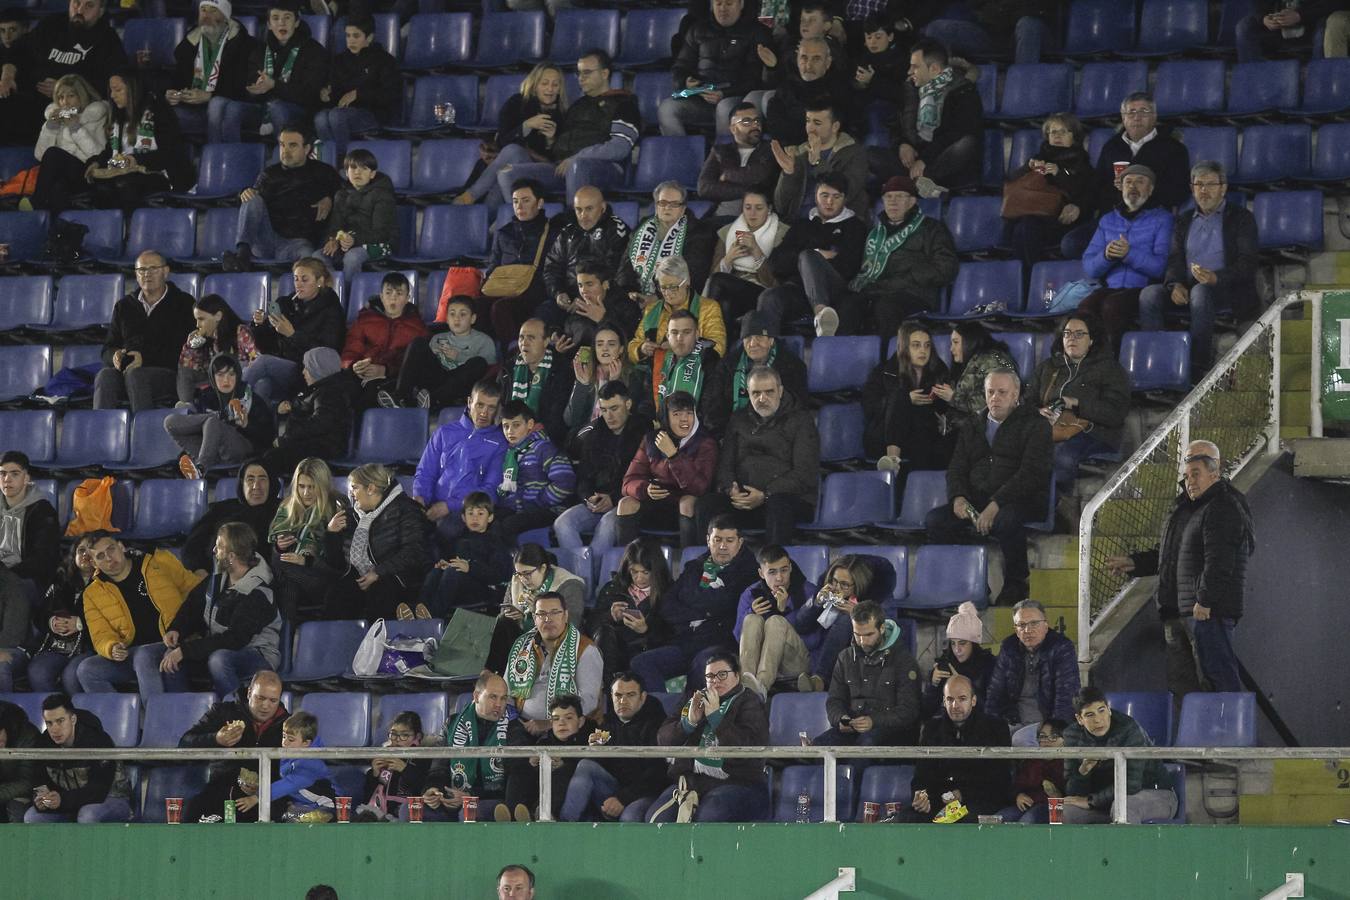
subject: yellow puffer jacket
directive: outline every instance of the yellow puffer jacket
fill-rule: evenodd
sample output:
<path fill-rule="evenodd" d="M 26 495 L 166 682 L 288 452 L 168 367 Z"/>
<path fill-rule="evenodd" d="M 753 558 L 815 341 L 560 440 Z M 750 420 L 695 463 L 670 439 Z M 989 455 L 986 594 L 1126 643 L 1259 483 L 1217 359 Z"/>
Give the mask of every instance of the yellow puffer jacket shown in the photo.
<path fill-rule="evenodd" d="M 690 300 L 682 307 L 694 312 L 698 321 L 700 337 L 711 341 L 719 356 L 725 356 L 727 345 L 727 331 L 720 306 L 717 302 L 697 295 L 691 292 Z M 657 337 L 654 343 L 661 344 L 665 339 L 667 326 L 671 315 L 675 310 L 661 302 L 659 315 L 655 322 L 651 321 L 651 308 L 645 312 L 627 346 L 630 363 L 637 365 L 643 361 L 639 351 L 647 336 L 647 330 L 654 326 Z"/>
<path fill-rule="evenodd" d="M 84 611 L 92 646 L 101 657 L 110 658 L 110 649 L 116 642 L 130 647 L 136 636 L 131 613 L 116 584 L 98 575 L 84 590 Z M 161 637 L 172 621 L 188 594 L 202 580 L 187 570 L 168 550 L 156 550 L 151 554 L 143 555 L 140 562 L 141 570 L 151 602 L 159 612 L 159 629 Z"/>

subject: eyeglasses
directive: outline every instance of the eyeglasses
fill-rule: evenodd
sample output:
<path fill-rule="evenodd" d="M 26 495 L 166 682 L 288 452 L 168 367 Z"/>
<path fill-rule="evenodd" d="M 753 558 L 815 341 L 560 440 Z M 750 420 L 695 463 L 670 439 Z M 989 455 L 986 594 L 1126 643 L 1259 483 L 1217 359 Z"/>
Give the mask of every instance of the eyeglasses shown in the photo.
<path fill-rule="evenodd" d="M 660 292 L 665 294 L 676 293 L 686 286 L 688 282 L 682 282 L 675 284 L 658 284 L 657 286 Z"/>
<path fill-rule="evenodd" d="M 720 683 L 728 679 L 734 674 L 732 670 L 729 669 L 716 672 L 705 673 L 705 680 L 710 683 Z"/>
<path fill-rule="evenodd" d="M 1051 128 L 1046 133 L 1047 136 L 1059 136 L 1072 135 L 1073 131 L 1063 128 Z"/>
<path fill-rule="evenodd" d="M 1222 181 L 1215 181 L 1213 182 L 1191 182 L 1191 186 L 1196 189 L 1205 190 L 1217 189 L 1223 187 L 1226 183 Z"/>
<path fill-rule="evenodd" d="M 566 610 L 538 611 L 534 613 L 534 618 L 541 621 L 551 621 L 557 619 L 566 615 Z"/>
<path fill-rule="evenodd" d="M 522 570 L 519 569 L 515 570 L 515 576 L 522 579 L 526 578 L 535 573 L 541 570 L 542 566 L 537 566 Z"/>
<path fill-rule="evenodd" d="M 654 206 L 664 209 L 668 209 L 684 207 L 686 205 L 684 201 L 656 201 Z"/>
<path fill-rule="evenodd" d="M 387 734 L 390 740 L 402 740 L 411 739 L 415 736 L 413 732 L 394 730 L 390 729 Z"/>
<path fill-rule="evenodd" d="M 1042 626 L 1047 624 L 1047 620 L 1042 619 L 1028 622 L 1018 623 L 1014 622 L 1014 628 L 1018 631 L 1031 631 Z"/>
<path fill-rule="evenodd" d="M 168 267 L 163 265 L 153 266 L 135 267 L 134 272 L 139 275 L 158 271 Z"/>
<path fill-rule="evenodd" d="M 596 74 L 602 70 L 599 68 L 583 68 L 578 66 L 575 73 L 580 77 L 585 77 Z"/>
<path fill-rule="evenodd" d="M 1058 733 L 1049 733 L 1045 734 L 1038 734 L 1037 739 L 1038 743 L 1046 743 L 1063 739 L 1063 735 Z"/>
<path fill-rule="evenodd" d="M 1150 108 L 1144 108 L 1140 109 L 1128 109 L 1123 112 L 1123 117 L 1146 117 L 1154 114 L 1154 110 Z"/>
<path fill-rule="evenodd" d="M 1076 339 L 1086 338 L 1090 336 L 1090 332 L 1083 330 L 1069 330 L 1065 329 L 1062 333 L 1065 338 Z"/>
<path fill-rule="evenodd" d="M 761 124 L 761 120 L 756 117 L 741 117 L 732 121 L 732 124 L 747 127 Z"/>

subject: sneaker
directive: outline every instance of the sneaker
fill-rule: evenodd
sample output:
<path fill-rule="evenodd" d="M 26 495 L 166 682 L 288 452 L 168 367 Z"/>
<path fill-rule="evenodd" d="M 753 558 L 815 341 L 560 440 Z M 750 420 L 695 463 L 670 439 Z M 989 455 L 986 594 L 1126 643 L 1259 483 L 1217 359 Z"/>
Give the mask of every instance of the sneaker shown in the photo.
<path fill-rule="evenodd" d="M 399 621 L 407 621 L 413 619 L 414 615 L 412 610 L 406 602 L 401 602 L 396 607 L 396 616 Z"/>
<path fill-rule="evenodd" d="M 377 393 L 376 398 L 380 407 L 387 409 L 396 409 L 401 407 L 398 401 L 388 390 L 381 389 Z"/>
<path fill-rule="evenodd" d="M 431 396 L 429 390 L 424 388 L 419 388 L 414 395 L 417 408 L 430 409 L 431 405 Z"/>
<path fill-rule="evenodd" d="M 928 199 L 939 198 L 944 194 L 948 192 L 946 188 L 937 184 L 930 178 L 926 176 L 921 176 L 914 182 L 921 198 Z"/>
<path fill-rule="evenodd" d="M 179 470 L 185 479 L 194 480 L 202 480 L 203 474 L 190 456 L 185 453 L 180 456 L 178 463 Z"/>
<path fill-rule="evenodd" d="M 519 823 L 528 823 L 533 821 L 530 811 L 526 805 L 522 803 L 517 803 L 514 808 L 514 820 Z"/>
<path fill-rule="evenodd" d="M 804 693 L 817 692 L 823 691 L 825 688 L 823 680 L 820 676 L 814 674 L 802 673 L 797 680 L 797 690 Z"/>
<path fill-rule="evenodd" d="M 837 332 L 839 324 L 839 318 L 837 313 L 832 307 L 823 306 L 818 309 L 814 318 L 815 333 L 818 337 L 829 336 L 834 336 Z"/>
<path fill-rule="evenodd" d="M 414 609 L 414 614 L 415 618 L 425 620 L 433 618 L 433 617 L 428 608 L 424 603 L 419 602 Z"/>
<path fill-rule="evenodd" d="M 505 804 L 499 803 L 494 807 L 494 821 L 501 823 L 507 823 L 511 822 L 511 814 Z"/>
<path fill-rule="evenodd" d="M 741 683 L 758 695 L 761 701 L 767 702 L 767 690 L 763 684 L 757 676 L 748 672 L 742 672 L 741 677 Z"/>

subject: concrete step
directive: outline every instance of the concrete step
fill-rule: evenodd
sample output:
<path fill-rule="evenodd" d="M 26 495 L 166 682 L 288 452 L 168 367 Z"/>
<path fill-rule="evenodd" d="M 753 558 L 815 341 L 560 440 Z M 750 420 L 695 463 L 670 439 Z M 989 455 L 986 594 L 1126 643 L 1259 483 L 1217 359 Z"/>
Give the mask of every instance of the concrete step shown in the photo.
<path fill-rule="evenodd" d="M 1299 477 L 1320 478 L 1342 478 L 1350 476 L 1350 439 L 1338 438 L 1305 438 L 1293 442 L 1292 449 L 1294 453 L 1294 474 Z"/>
<path fill-rule="evenodd" d="M 1280 429 L 1280 436 L 1281 440 L 1295 440 L 1309 437 L 1311 430 L 1307 427 L 1282 425 Z"/>
<path fill-rule="evenodd" d="M 1078 562 L 1078 539 L 1076 534 L 1035 535 L 1029 542 L 1029 561 L 1033 569 L 1076 569 Z"/>
<path fill-rule="evenodd" d="M 1286 759 L 1273 761 L 1273 775 L 1272 792 L 1278 794 L 1350 796 L 1350 758 L 1324 760 L 1302 760 Z"/>
<path fill-rule="evenodd" d="M 1103 505 L 1098 516 L 1096 534 L 1106 537 L 1119 537 L 1126 538 L 1152 535 L 1155 541 L 1159 524 L 1168 514 L 1173 501 L 1172 497 L 1154 499 L 1118 499 Z"/>
<path fill-rule="evenodd" d="M 1312 324 L 1310 319 L 1286 319 L 1281 321 L 1281 353 L 1311 354 L 1312 345 Z"/>
<path fill-rule="evenodd" d="M 1328 825 L 1338 818 L 1350 817 L 1350 790 L 1343 795 L 1301 794 L 1242 795 L 1239 798 L 1239 822 L 1243 825 Z"/>
<path fill-rule="evenodd" d="M 1065 606 L 1076 604 L 1078 584 L 1078 572 L 1076 567 L 1057 569 L 1032 569 L 1030 575 L 1030 596 L 1045 605 Z"/>
<path fill-rule="evenodd" d="M 1281 424 L 1293 425 L 1305 427 L 1311 424 L 1310 396 L 1307 392 L 1280 392 L 1280 406 Z"/>

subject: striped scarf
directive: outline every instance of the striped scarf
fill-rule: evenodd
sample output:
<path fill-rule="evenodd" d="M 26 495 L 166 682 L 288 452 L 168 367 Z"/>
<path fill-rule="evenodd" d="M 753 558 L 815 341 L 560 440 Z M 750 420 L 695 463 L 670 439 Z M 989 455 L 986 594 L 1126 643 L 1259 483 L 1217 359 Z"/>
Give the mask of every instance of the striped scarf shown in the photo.
<path fill-rule="evenodd" d="M 542 660 L 547 652 L 537 630 L 530 630 L 514 642 L 508 655 L 506 677 L 509 693 L 519 701 L 523 701 L 531 696 Z M 547 706 L 551 706 L 555 696 L 578 693 L 577 670 L 583 639 L 576 626 L 569 624 L 555 653 L 549 675 L 546 697 Z"/>

